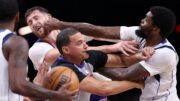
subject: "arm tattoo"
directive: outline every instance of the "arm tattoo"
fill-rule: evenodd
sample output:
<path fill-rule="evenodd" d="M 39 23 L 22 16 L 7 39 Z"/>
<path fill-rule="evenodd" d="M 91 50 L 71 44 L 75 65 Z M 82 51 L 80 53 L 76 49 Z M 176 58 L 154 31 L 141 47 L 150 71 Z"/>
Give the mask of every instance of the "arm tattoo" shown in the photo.
<path fill-rule="evenodd" d="M 100 70 L 101 73 L 115 80 L 122 80 L 137 81 L 142 80 L 143 78 L 148 76 L 150 75 L 148 71 L 146 71 L 140 64 L 136 64 L 132 66 L 127 68 L 104 68 Z"/>

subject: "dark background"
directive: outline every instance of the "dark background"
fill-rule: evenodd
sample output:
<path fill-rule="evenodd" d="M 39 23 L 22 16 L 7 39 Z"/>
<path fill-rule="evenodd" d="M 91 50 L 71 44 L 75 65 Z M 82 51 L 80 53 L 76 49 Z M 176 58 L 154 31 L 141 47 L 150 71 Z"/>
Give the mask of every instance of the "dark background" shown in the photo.
<path fill-rule="evenodd" d="M 151 6 L 155 6 L 158 5 L 167 7 L 174 11 L 177 17 L 177 26 L 175 30 L 172 35 L 168 38 L 173 45 L 174 45 L 176 49 L 178 54 L 180 54 L 180 44 L 178 44 L 180 40 L 177 38 L 180 38 L 180 2 L 171 0 L 19 0 L 20 10 L 21 17 L 19 27 L 27 25 L 26 24 L 24 20 L 24 14 L 27 9 L 32 7 L 35 6 L 41 6 L 49 10 L 50 13 L 55 17 L 61 19 L 59 20 L 72 21 L 83 22 L 87 22 L 98 25 L 113 26 L 117 26 L 124 25 L 128 26 L 139 25 L 141 19 L 145 17 L 145 15 Z M 37 38 L 34 35 L 30 34 L 28 35 L 23 36 L 28 40 L 30 46 L 32 45 Z M 36 73 L 33 69 L 32 63 L 29 60 L 29 76 L 31 79 L 33 78 L 35 73 Z M 177 86 L 178 91 L 178 95 L 180 95 L 180 80 L 178 80 L 180 76 L 180 65 L 178 65 L 177 70 L 178 68 L 177 74 L 178 85 Z"/>

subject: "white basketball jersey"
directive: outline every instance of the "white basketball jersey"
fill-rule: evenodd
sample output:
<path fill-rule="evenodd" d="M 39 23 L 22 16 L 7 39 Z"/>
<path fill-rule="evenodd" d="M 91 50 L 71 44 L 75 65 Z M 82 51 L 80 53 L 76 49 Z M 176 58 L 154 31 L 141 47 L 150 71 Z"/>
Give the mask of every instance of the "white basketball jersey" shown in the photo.
<path fill-rule="evenodd" d="M 8 63 L 6 59 L 3 54 L 2 47 L 4 37 L 10 33 L 12 33 L 12 32 L 8 30 L 4 30 L 0 29 L 0 101 L 23 101 L 23 97 L 19 95 L 12 92 L 9 86 L 8 73 Z"/>

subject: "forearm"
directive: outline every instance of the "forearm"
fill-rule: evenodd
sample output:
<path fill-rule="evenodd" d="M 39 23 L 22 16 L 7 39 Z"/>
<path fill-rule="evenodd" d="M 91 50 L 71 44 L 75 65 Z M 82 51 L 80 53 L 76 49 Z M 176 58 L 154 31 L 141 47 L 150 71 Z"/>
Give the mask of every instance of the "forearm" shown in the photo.
<path fill-rule="evenodd" d="M 94 50 L 101 51 L 105 53 L 110 53 L 114 51 L 109 47 L 112 45 L 103 45 L 101 46 L 97 46 L 93 47 L 93 46 L 88 47 L 88 50 Z"/>
<path fill-rule="evenodd" d="M 42 100 L 53 99 L 52 97 L 56 97 L 54 96 L 58 94 L 55 94 L 55 91 L 44 89 L 44 88 L 39 86 L 26 81 L 24 83 L 18 84 L 16 85 L 20 85 L 16 87 L 16 91 L 15 92 L 24 96 L 27 96 L 34 99 L 38 100 L 38 99 Z"/>
<path fill-rule="evenodd" d="M 136 83 L 128 81 L 111 81 L 113 82 L 109 82 L 111 83 L 107 85 L 109 86 L 105 86 L 108 88 L 104 89 L 110 92 L 109 93 L 108 95 L 113 95 L 124 92 L 131 89 L 136 88 L 141 88 L 142 87 L 141 84 Z"/>
<path fill-rule="evenodd" d="M 119 68 L 117 67 L 127 67 L 138 62 L 142 60 L 143 59 L 141 59 L 136 55 L 130 56 L 126 56 L 122 54 L 108 54 L 108 59 L 105 65 L 105 67 L 110 68 L 115 67 Z"/>
<path fill-rule="evenodd" d="M 103 68 L 99 69 L 98 73 L 99 72 L 108 77 L 113 79 L 114 80 L 121 80 L 136 81 L 142 81 L 144 78 L 145 77 L 149 76 L 150 74 L 147 70 L 138 63 L 136 64 L 135 64 L 127 68 Z"/>
<path fill-rule="evenodd" d="M 87 77 L 83 79 L 80 84 L 80 90 L 81 90 L 95 94 L 105 96 L 112 95 L 123 92 L 127 90 L 131 89 L 135 87 L 138 87 L 138 84 L 132 82 L 124 81 L 101 81 L 91 77 Z"/>
<path fill-rule="evenodd" d="M 15 71 L 14 69 L 14 74 L 10 75 L 12 74 L 9 75 L 10 79 L 9 77 L 10 81 L 9 79 L 10 82 L 9 82 L 11 90 L 15 93 L 25 96 L 37 99 L 43 99 L 41 100 L 51 99 L 54 95 L 54 98 L 57 94 L 56 95 L 55 91 L 49 90 L 42 87 L 34 84 L 26 80 L 26 72 L 23 72 L 27 69 L 23 68 L 19 67 L 18 69 L 17 67 Z"/>
<path fill-rule="evenodd" d="M 124 67 L 128 67 L 143 60 L 140 55 L 140 53 L 137 53 L 129 56 L 121 55 L 120 57 L 122 61 L 122 63 L 126 66 Z"/>
<path fill-rule="evenodd" d="M 126 70 L 127 69 L 121 68 L 102 68 L 98 69 L 98 72 L 101 74 L 105 75 L 107 77 L 112 79 L 113 80 L 121 80 L 119 81 L 124 80 L 130 80 L 125 76 Z"/>
<path fill-rule="evenodd" d="M 98 95 L 103 96 L 108 96 L 113 95 L 124 92 L 125 91 L 129 90 L 133 88 L 137 87 L 137 84 L 129 81 L 108 81 L 104 82 L 100 82 L 102 83 L 98 85 L 94 85 L 97 87 L 93 87 L 96 89 L 89 89 L 88 93 L 89 92 L 94 92 L 92 93 Z"/>
<path fill-rule="evenodd" d="M 65 28 L 71 27 L 76 29 L 83 33 L 84 34 L 90 36 L 102 38 L 117 39 L 119 39 L 120 35 L 119 37 L 119 27 L 106 27 L 98 26 L 87 23 L 74 23 L 68 22 L 64 22 L 59 25 L 59 27 L 64 29 Z"/>

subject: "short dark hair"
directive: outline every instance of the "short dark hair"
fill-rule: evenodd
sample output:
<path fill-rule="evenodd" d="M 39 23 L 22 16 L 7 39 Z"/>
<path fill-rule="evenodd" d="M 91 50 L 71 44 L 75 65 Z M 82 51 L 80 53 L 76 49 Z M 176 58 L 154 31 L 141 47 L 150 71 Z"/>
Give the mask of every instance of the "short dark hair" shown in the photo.
<path fill-rule="evenodd" d="M 67 28 L 65 29 L 60 31 L 60 32 L 57 36 L 56 41 L 56 45 L 61 54 L 64 53 L 62 51 L 62 47 L 68 45 L 70 42 L 70 36 L 71 36 L 79 32 L 79 31 L 73 28 Z"/>
<path fill-rule="evenodd" d="M 150 9 L 150 10 L 153 16 L 152 19 L 155 26 L 159 27 L 161 32 L 160 31 L 161 36 L 165 38 L 169 36 L 173 31 L 176 25 L 176 17 L 174 13 L 174 12 L 167 8 L 159 6 L 155 6 L 151 8 Z"/>
<path fill-rule="evenodd" d="M 25 19 L 27 19 L 27 18 L 33 11 L 37 10 L 44 13 L 50 14 L 48 10 L 44 8 L 39 6 L 34 6 L 36 7 L 33 7 L 27 10 L 25 14 Z"/>
<path fill-rule="evenodd" d="M 18 4 L 16 0 L 1 0 L 0 3 L 0 22 L 8 22 L 13 20 L 13 19 L 19 11 Z"/>

